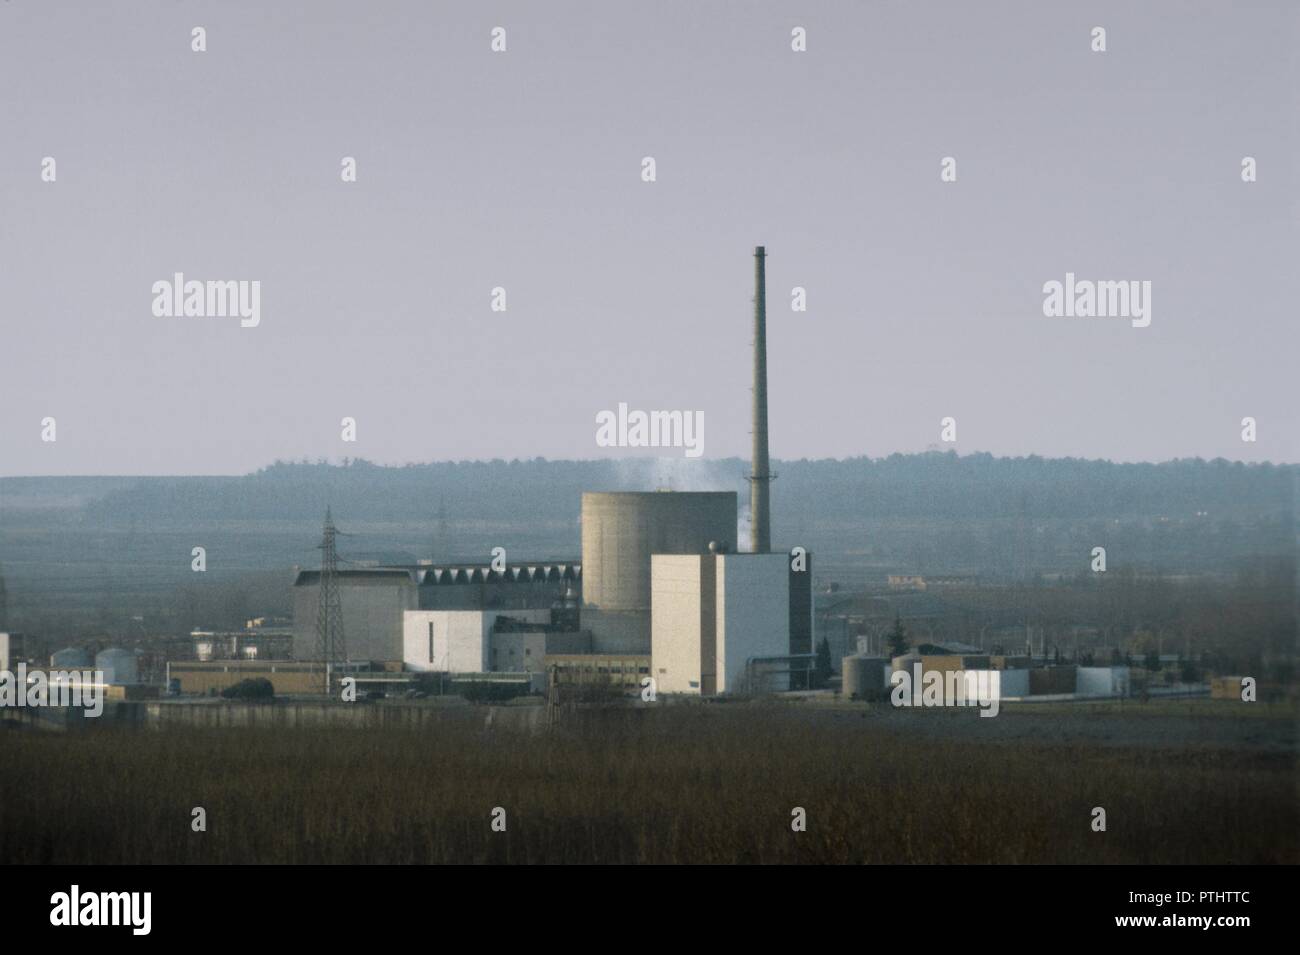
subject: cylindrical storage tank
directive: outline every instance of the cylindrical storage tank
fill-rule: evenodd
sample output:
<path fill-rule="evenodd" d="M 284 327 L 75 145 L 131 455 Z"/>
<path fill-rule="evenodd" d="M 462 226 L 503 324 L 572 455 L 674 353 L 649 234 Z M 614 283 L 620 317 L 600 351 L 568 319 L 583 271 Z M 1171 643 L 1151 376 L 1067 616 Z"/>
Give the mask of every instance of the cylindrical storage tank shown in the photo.
<path fill-rule="evenodd" d="M 841 662 L 841 673 L 844 678 L 840 690 L 846 699 L 866 699 L 870 696 L 880 695 L 880 674 L 884 672 L 880 667 L 880 660 L 872 660 L 868 657 L 855 654 L 851 656 L 846 656 Z"/>
<path fill-rule="evenodd" d="M 80 648 L 64 648 L 52 654 L 50 658 L 50 669 L 89 669 L 93 664 L 93 657 L 87 650 Z"/>
<path fill-rule="evenodd" d="M 138 683 L 136 658 L 134 653 L 116 648 L 109 648 L 96 655 L 94 665 L 95 669 L 103 672 L 103 683 L 117 685 Z"/>
<path fill-rule="evenodd" d="M 858 699 L 862 697 L 863 688 L 866 682 L 865 668 L 861 665 L 863 658 L 857 655 L 851 655 L 843 658 L 841 667 L 842 679 L 841 692 L 844 697 L 850 699 Z"/>
<path fill-rule="evenodd" d="M 581 495 L 583 606 L 610 611 L 649 611 L 651 604 L 651 554 L 706 554 L 711 541 L 728 544 L 734 552 L 737 527 L 737 494 L 733 492 L 588 492 Z"/>
<path fill-rule="evenodd" d="M 889 662 L 883 658 L 860 655 L 853 655 L 842 658 L 842 696 L 851 699 L 878 699 L 886 689 L 885 670 Z"/>

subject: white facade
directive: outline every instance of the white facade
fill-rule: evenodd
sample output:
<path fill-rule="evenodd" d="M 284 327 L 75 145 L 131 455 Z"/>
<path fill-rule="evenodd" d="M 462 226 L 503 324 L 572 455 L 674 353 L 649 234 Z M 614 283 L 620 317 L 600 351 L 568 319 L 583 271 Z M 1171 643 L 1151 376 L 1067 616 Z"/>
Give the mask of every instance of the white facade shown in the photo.
<path fill-rule="evenodd" d="M 716 672 L 713 666 L 705 666 L 702 649 L 705 638 L 706 620 L 712 622 L 713 593 L 704 587 L 702 577 L 709 569 L 705 564 L 709 557 L 697 555 L 652 555 L 651 562 L 651 667 L 657 693 L 714 693 L 712 682 Z M 706 691 L 703 685 L 706 669 L 712 685 Z"/>
<path fill-rule="evenodd" d="M 1124 697 L 1129 695 L 1129 685 L 1130 675 L 1128 666 L 1118 666 L 1116 667 L 1079 667 L 1076 671 L 1076 694 L 1082 696 L 1113 696 Z"/>
<path fill-rule="evenodd" d="M 733 692 L 765 692 L 789 689 L 788 664 L 783 661 L 764 664 L 760 658 L 785 657 L 789 655 L 789 566 L 786 554 L 722 554 L 714 555 L 652 555 L 652 669 L 658 692 L 705 694 Z M 764 669 L 781 671 L 764 675 Z"/>
<path fill-rule="evenodd" d="M 496 618 L 504 616 L 530 623 L 545 623 L 550 621 L 550 611 L 512 609 L 507 611 L 488 611 L 408 610 L 403 613 L 403 662 L 406 669 L 414 671 L 439 671 L 455 673 L 490 672 L 493 668 L 491 654 L 491 635 Z"/>

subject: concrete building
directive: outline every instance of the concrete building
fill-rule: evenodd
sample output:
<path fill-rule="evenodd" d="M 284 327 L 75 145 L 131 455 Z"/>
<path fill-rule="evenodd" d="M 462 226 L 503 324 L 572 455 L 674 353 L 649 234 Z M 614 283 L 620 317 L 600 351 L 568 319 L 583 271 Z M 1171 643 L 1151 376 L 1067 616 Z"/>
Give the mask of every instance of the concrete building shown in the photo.
<path fill-rule="evenodd" d="M 403 612 L 418 608 L 418 585 L 415 573 L 406 569 L 360 568 L 339 571 L 337 575 L 347 657 L 353 660 L 400 660 L 402 651 Z M 321 657 L 317 648 L 316 624 L 320 591 L 318 570 L 303 570 L 298 573 L 293 588 L 294 623 L 293 644 L 295 659 L 305 661 Z"/>
<path fill-rule="evenodd" d="M 790 622 L 790 587 L 789 558 L 783 554 L 656 555 L 652 556 L 652 668 L 658 692 L 710 695 L 731 692 L 772 692 L 789 689 Z"/>
<path fill-rule="evenodd" d="M 1128 666 L 1092 667 L 1079 666 L 1076 671 L 1076 693 L 1081 696 L 1126 697 L 1130 695 L 1130 672 Z"/>
<path fill-rule="evenodd" d="M 503 612 L 476 610 L 455 611 L 443 610 L 414 610 L 404 613 L 403 632 L 404 636 L 402 660 L 406 669 L 416 671 L 437 671 L 455 673 L 492 671 L 492 633 L 498 617 L 503 616 Z M 549 623 L 550 610 L 511 611 L 511 616 L 524 622 Z"/>
<path fill-rule="evenodd" d="M 415 610 L 404 613 L 403 665 L 406 670 L 455 673 L 522 672 L 542 673 L 547 654 L 582 654 L 590 651 L 590 634 L 584 631 L 563 629 L 553 610 L 481 611 Z"/>
<path fill-rule="evenodd" d="M 733 492 L 658 492 L 586 492 L 581 501 L 583 587 L 582 626 L 592 631 L 594 652 L 616 654 L 646 654 L 651 645 L 651 555 L 704 555 L 711 542 L 735 547 L 737 524 L 737 495 Z"/>
<path fill-rule="evenodd" d="M 479 611 L 517 615 L 524 611 L 545 611 L 548 620 L 551 611 L 571 611 L 575 629 L 582 584 L 582 566 L 577 562 L 509 562 L 504 572 L 493 571 L 487 562 L 441 566 L 350 568 L 338 573 L 345 642 L 351 660 L 394 661 L 406 659 L 406 634 L 403 614 L 412 610 Z M 301 570 L 294 581 L 293 658 L 309 661 L 317 656 L 316 623 L 319 601 L 319 570 Z"/>
<path fill-rule="evenodd" d="M 307 662 L 277 661 L 226 660 L 209 662 L 188 661 L 168 663 L 167 678 L 169 682 L 176 681 L 180 692 L 185 694 L 214 695 L 247 679 L 262 678 L 270 681 L 276 694 L 314 694 L 320 692 L 322 677 L 319 665 Z"/>

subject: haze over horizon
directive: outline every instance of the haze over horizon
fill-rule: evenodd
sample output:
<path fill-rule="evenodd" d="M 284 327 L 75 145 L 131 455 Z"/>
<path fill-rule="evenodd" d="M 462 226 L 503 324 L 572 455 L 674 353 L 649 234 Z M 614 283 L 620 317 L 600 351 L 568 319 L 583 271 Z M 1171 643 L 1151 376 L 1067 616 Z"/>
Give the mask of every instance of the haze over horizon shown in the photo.
<path fill-rule="evenodd" d="M 738 454 L 720 458 L 687 460 L 675 457 L 627 454 L 622 456 L 563 458 L 538 455 L 529 457 L 459 458 L 431 459 L 416 461 L 378 461 L 360 456 L 350 459 L 353 465 L 364 465 L 380 469 L 416 468 L 450 464 L 468 465 L 540 460 L 555 464 L 594 464 L 605 463 L 668 467 L 675 473 L 711 471 L 722 465 L 739 465 L 747 473 L 749 459 Z M 960 458 L 989 455 L 998 461 L 1037 458 L 1047 461 L 1072 460 L 1087 463 L 1162 466 L 1198 460 L 1208 462 L 1223 460 L 1235 465 L 1281 467 L 1300 467 L 1300 462 L 1249 460 L 1239 458 L 1194 456 L 1153 461 L 1134 460 L 1128 461 L 1102 457 L 1060 456 L 1039 455 L 1032 452 L 1022 455 L 998 455 L 979 450 L 964 451 L 956 448 L 934 447 L 919 450 L 890 452 L 880 455 L 810 456 L 803 458 L 771 458 L 773 467 L 797 461 L 822 462 L 881 461 L 897 454 L 905 457 L 934 453 L 954 453 Z M 0 480 L 24 478 L 94 478 L 241 477 L 252 476 L 278 465 L 327 465 L 333 467 L 345 467 L 344 458 L 319 458 L 277 459 L 247 470 L 199 472 L 187 474 L 160 471 L 156 472 L 75 473 L 57 474 L 13 474 L 0 472 Z"/>

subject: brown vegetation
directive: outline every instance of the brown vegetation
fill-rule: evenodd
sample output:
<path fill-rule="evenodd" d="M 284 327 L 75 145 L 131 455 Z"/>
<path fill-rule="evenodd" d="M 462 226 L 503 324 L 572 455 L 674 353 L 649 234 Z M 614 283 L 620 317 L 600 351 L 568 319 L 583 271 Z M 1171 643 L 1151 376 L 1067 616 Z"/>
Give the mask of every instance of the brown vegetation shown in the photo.
<path fill-rule="evenodd" d="M 488 732 L 464 725 L 428 730 L 109 730 L 80 734 L 0 732 L 0 863 L 679 862 L 991 863 L 1295 863 L 1298 859 L 1295 750 L 1191 745 L 1109 745 L 1067 738 L 1009 742 L 977 739 L 984 721 L 972 713 L 917 712 L 906 719 L 963 721 L 958 734 L 900 732 L 901 718 L 872 719 L 866 707 L 833 712 L 737 704 L 591 713 L 550 734 Z M 490 831 L 491 812 L 498 805 L 507 811 L 507 832 Z M 191 809 L 207 810 L 208 832 L 191 832 Z M 1108 832 L 1089 828 L 1094 805 L 1107 811 Z M 807 810 L 807 832 L 791 832 L 792 808 Z"/>

